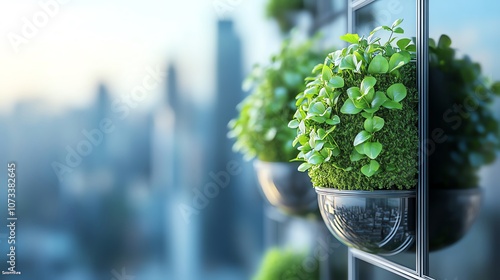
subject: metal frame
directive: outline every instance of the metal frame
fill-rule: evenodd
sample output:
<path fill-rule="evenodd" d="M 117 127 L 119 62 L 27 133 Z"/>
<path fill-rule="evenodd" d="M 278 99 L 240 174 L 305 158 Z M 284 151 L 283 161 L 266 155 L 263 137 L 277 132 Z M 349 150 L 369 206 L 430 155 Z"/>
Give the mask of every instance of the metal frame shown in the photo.
<path fill-rule="evenodd" d="M 417 22 L 417 33 L 416 37 L 417 51 L 417 72 L 419 100 L 419 175 L 417 193 L 417 223 L 416 246 L 416 270 L 411 269 L 378 256 L 373 255 L 353 248 L 349 248 L 348 262 L 349 280 L 355 280 L 358 278 L 357 261 L 361 260 L 400 276 L 407 279 L 424 280 L 433 280 L 429 275 L 428 220 L 428 190 L 426 142 L 427 138 L 428 118 L 428 50 L 429 26 L 429 0 L 416 0 Z M 377 0 L 348 0 L 348 32 L 353 33 L 354 13 L 353 12 Z"/>

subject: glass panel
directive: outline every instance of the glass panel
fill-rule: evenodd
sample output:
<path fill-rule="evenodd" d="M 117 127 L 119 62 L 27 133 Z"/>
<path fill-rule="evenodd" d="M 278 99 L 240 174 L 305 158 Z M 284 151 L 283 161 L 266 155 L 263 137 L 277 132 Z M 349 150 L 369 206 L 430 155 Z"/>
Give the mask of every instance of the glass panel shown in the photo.
<path fill-rule="evenodd" d="M 353 32 L 360 34 L 369 34 L 375 27 L 383 25 L 390 25 L 397 19 L 404 18 L 404 21 L 401 26 L 405 31 L 405 37 L 416 37 L 416 2 L 413 0 L 378 0 L 357 10 L 354 15 L 354 19 Z"/>
<path fill-rule="evenodd" d="M 326 47 L 334 45 L 339 48 L 343 47 L 344 43 L 339 37 L 347 32 L 347 23 L 346 14 L 336 17 L 329 23 L 324 26 L 320 31 L 324 36 L 324 46 Z"/>
<path fill-rule="evenodd" d="M 361 279 L 378 280 L 406 280 L 406 278 L 404 278 L 398 275 L 381 268 L 375 267 L 372 272 L 372 274 L 370 278 L 363 278 Z"/>
<path fill-rule="evenodd" d="M 400 35 L 397 37 L 403 37 L 414 38 L 416 35 L 416 2 L 413 0 L 378 0 L 354 11 L 353 20 L 353 33 L 356 33 L 367 36 L 375 27 L 383 25 L 390 25 L 396 20 L 400 18 L 405 19 L 401 26 L 405 31 L 404 35 Z M 389 260 L 407 267 L 414 270 L 416 269 L 416 261 L 415 246 L 406 252 L 390 257 L 385 257 Z M 376 35 L 382 36 L 382 41 L 386 41 L 389 34 L 385 35 L 386 32 L 380 32 Z M 371 279 L 401 279 L 393 275 L 394 278 L 387 278 L 380 276 L 375 276 Z M 383 275 L 391 275 L 391 273 L 382 272 Z"/>
<path fill-rule="evenodd" d="M 430 37 L 436 40 L 443 34 L 447 34 L 451 40 L 451 46 L 455 52 L 448 47 L 449 42 L 442 40 L 438 48 L 431 48 L 431 54 L 430 83 L 430 141 L 427 148 L 430 154 L 430 215 L 431 219 L 430 230 L 437 237 L 429 241 L 442 249 L 431 253 L 430 259 L 431 276 L 437 279 L 498 279 L 498 260 L 500 256 L 500 206 L 498 202 L 500 191 L 498 187 L 500 164 L 497 151 L 493 146 L 498 140 L 494 132 L 498 127 L 500 100 L 488 91 L 488 80 L 500 81 L 500 70 L 498 50 L 500 38 L 496 36 L 499 22 L 498 17 L 499 3 L 486 0 L 472 1 L 456 1 L 451 5 L 442 1 L 430 1 Z M 439 227 L 439 219 L 432 223 L 435 217 L 448 216 L 446 228 Z M 440 61 L 438 66 L 433 62 Z"/>

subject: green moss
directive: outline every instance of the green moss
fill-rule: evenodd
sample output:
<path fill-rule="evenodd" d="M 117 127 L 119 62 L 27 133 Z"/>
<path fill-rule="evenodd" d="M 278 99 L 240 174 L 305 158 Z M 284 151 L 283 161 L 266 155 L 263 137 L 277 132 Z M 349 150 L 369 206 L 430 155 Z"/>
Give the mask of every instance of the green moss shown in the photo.
<path fill-rule="evenodd" d="M 400 78 L 390 75 L 373 75 L 377 80 L 376 90 L 386 91 L 389 85 L 396 83 L 402 83 L 408 88 L 408 96 L 402 102 L 403 110 L 380 110 L 377 114 L 385 120 L 384 131 L 374 137 L 385 147 L 377 159 L 381 165 L 392 165 L 395 169 L 391 171 L 386 170 L 369 177 L 365 176 L 359 172 L 360 168 L 370 161 L 366 158 L 356 162 L 351 162 L 350 157 L 353 140 L 358 132 L 363 130 L 363 117 L 359 115 L 347 115 L 334 112 L 339 115 L 341 121 L 337 128 L 332 134 L 341 150 L 340 154 L 329 161 L 309 170 L 309 174 L 314 186 L 351 190 L 398 189 L 410 189 L 415 187 L 417 183 L 418 161 L 418 93 L 416 89 L 416 68 L 414 64 L 409 64 L 402 68 Z M 346 85 L 344 89 L 354 86 L 359 86 L 365 75 L 355 74 L 351 77 L 345 79 Z M 353 167 L 351 171 L 345 171 L 334 166 Z M 341 105 L 348 97 L 344 92 L 341 96 Z"/>
<path fill-rule="evenodd" d="M 306 266 L 304 264 L 308 254 L 302 253 L 298 253 L 291 251 L 276 249 L 271 249 L 266 254 L 263 260 L 260 268 L 256 275 L 253 278 L 253 280 L 268 280 L 291 279 L 316 280 L 319 279 L 319 264 L 316 258 L 311 257 L 312 262 L 308 261 Z"/>

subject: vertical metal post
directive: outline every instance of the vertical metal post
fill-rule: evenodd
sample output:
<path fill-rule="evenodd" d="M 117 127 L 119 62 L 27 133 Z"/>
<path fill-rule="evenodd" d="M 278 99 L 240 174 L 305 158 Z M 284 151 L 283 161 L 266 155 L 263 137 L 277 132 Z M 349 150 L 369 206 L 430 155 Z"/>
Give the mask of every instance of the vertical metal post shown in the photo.
<path fill-rule="evenodd" d="M 419 99 L 419 177 L 417 195 L 417 252 L 416 266 L 417 274 L 421 277 L 427 275 L 429 271 L 428 236 L 428 180 L 427 149 L 426 144 L 428 136 L 428 70 L 429 58 L 428 49 L 429 27 L 429 0 L 417 0 L 417 71 Z"/>
<path fill-rule="evenodd" d="M 348 250 L 348 280 L 357 280 L 358 278 L 357 260 L 356 256 L 352 253 L 350 247 Z"/>
<path fill-rule="evenodd" d="M 354 17 L 354 13 L 352 5 L 352 0 L 347 0 L 347 32 L 349 33 L 353 33 Z"/>
<path fill-rule="evenodd" d="M 357 259 L 359 257 L 372 264 L 397 274 L 408 279 L 433 279 L 428 276 L 429 272 L 428 224 L 428 158 L 426 145 L 428 137 L 428 77 L 429 55 L 428 49 L 429 33 L 429 0 L 416 0 L 417 20 L 416 40 L 417 50 L 417 86 L 419 94 L 419 161 L 419 174 L 417 194 L 417 205 L 416 264 L 416 271 L 411 271 L 385 259 L 374 256 L 355 250 L 349 249 L 348 264 L 349 280 L 357 280 L 358 276 Z M 374 0 L 357 1 L 347 0 L 348 6 L 347 25 L 349 34 L 354 32 L 355 10 L 365 5 L 374 1 Z"/>
<path fill-rule="evenodd" d="M 324 243 L 322 244 L 318 244 L 318 248 L 317 249 L 321 250 L 321 255 L 325 257 L 319 257 L 320 280 L 334 280 L 333 271 L 332 273 L 331 268 L 330 261 L 331 263 L 330 253 L 329 249 L 330 249 L 328 241 L 331 233 L 328 230 L 323 223 L 318 223 L 317 225 L 320 238 Z M 320 248 L 319 246 L 324 244 L 328 245 L 325 247 L 322 246 Z"/>
<path fill-rule="evenodd" d="M 357 272 L 356 261 L 357 261 L 356 257 L 352 253 L 350 248 L 348 248 L 348 280 L 357 280 L 358 270 Z M 352 3 L 353 0 L 347 0 L 347 32 L 349 33 L 353 33 L 354 21 L 354 12 L 353 8 Z"/>

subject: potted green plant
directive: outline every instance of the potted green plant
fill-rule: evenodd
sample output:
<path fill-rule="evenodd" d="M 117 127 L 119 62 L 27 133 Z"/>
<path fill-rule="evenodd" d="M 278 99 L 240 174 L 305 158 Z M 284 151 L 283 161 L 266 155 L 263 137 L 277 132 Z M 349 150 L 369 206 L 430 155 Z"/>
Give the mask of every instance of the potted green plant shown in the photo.
<path fill-rule="evenodd" d="M 320 210 L 324 220 L 332 233 L 344 244 L 372 253 L 391 255 L 407 249 L 414 241 L 414 207 L 418 168 L 418 95 L 416 87 L 416 64 L 411 62 L 415 55 L 415 46 L 409 38 L 397 39 L 395 35 L 403 34 L 404 30 L 400 26 L 402 19 L 398 19 L 390 26 L 377 27 L 366 37 L 348 33 L 340 38 L 351 44 L 345 48 L 328 54 L 324 62 L 313 68 L 314 76 L 307 79 L 306 89 L 297 95 L 297 109 L 288 127 L 296 128 L 297 134 L 293 144 L 297 146 L 299 153 L 296 159 L 303 162 L 299 167 L 300 171 L 308 171 L 317 192 Z M 381 30 L 388 33 L 385 41 L 375 35 Z"/>
<path fill-rule="evenodd" d="M 230 131 L 228 136 L 236 139 L 234 150 L 243 153 L 246 159 L 256 158 L 254 165 L 264 195 L 271 204 L 290 214 L 305 215 L 318 212 L 316 195 L 307 175 L 297 171 L 298 164 L 289 162 L 299 154 L 291 145 L 296 133 L 286 125 L 295 112 L 295 94 L 305 88 L 303 81 L 310 73 L 310 69 L 323 59 L 325 54 L 313 50 L 315 39 L 301 43 L 289 39 L 284 41 L 280 52 L 272 57 L 269 65 L 263 66 L 256 66 L 244 83 L 244 89 L 252 91 L 238 106 L 239 116 L 229 122 Z"/>
<path fill-rule="evenodd" d="M 265 280 L 288 279 L 293 279 L 316 280 L 320 279 L 319 266 L 319 262 L 316 258 L 312 258 L 307 262 L 307 266 L 304 265 L 305 261 L 308 256 L 306 253 L 295 252 L 290 250 L 286 250 L 275 248 L 268 250 L 257 273 L 253 278 L 255 280 Z"/>
<path fill-rule="evenodd" d="M 500 95 L 500 83 L 491 81 L 482 75 L 480 65 L 472 61 L 468 56 L 458 58 L 455 50 L 451 46 L 451 40 L 447 35 L 442 35 L 436 44 L 435 40 L 430 40 L 429 52 L 430 56 L 429 69 L 429 135 L 435 136 L 428 148 L 430 157 L 429 174 L 430 191 L 429 200 L 429 246 L 431 250 L 439 249 L 452 244 L 459 240 L 470 228 L 479 212 L 481 199 L 481 192 L 479 187 L 477 171 L 483 166 L 495 161 L 495 153 L 500 147 L 500 132 L 499 125 L 493 114 L 491 106 L 496 96 Z"/>

